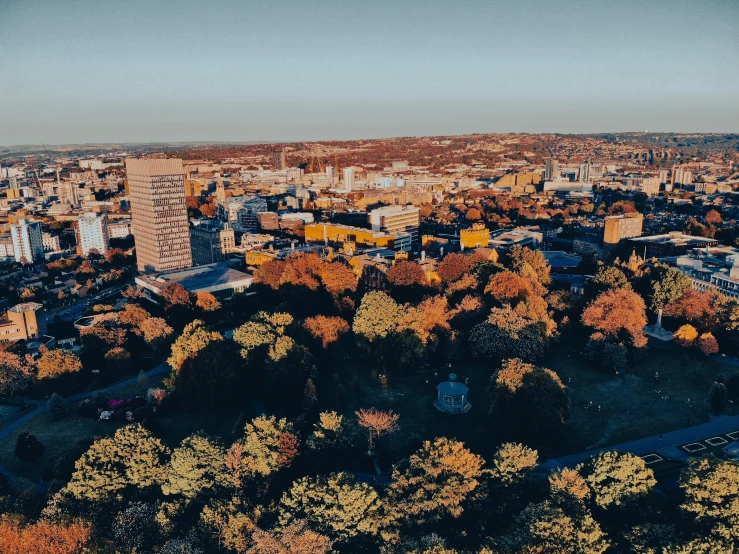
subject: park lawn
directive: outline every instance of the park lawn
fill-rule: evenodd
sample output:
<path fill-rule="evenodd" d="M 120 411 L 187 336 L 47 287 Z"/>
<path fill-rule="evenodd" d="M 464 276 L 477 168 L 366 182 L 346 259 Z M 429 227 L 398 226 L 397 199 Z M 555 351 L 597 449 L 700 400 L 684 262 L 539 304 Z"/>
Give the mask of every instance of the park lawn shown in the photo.
<path fill-rule="evenodd" d="M 610 374 L 595 368 L 575 353 L 575 346 L 567 341 L 552 346 L 541 365 L 556 371 L 569 390 L 571 401 L 571 417 L 561 443 L 540 451 L 541 457 L 553 457 L 582 451 L 589 448 L 616 444 L 674 430 L 709 421 L 707 395 L 711 385 L 720 374 L 726 377 L 739 372 L 739 368 L 680 350 L 650 348 L 647 359 L 630 368 L 622 375 Z M 466 415 L 441 414 L 433 406 L 437 384 L 445 379 L 450 370 L 447 366 L 407 372 L 389 371 L 385 379 L 378 379 L 379 369 L 362 363 L 339 367 L 337 374 L 347 390 L 347 402 L 343 413 L 352 420 L 356 409 L 373 407 L 385 410 L 392 410 L 400 415 L 398 432 L 383 439 L 398 456 L 407 455 L 423 441 L 440 436 L 452 437 L 462 441 L 477 453 L 490 460 L 500 442 L 495 432 L 495 424 L 487 416 L 489 409 L 488 386 L 493 369 L 491 365 L 467 363 L 455 364 L 451 368 L 462 382 L 469 377 L 471 411 Z M 727 413 L 739 413 L 739 407 L 729 405 Z M 358 387 L 349 386 L 355 374 L 359 379 Z M 655 380 L 655 372 L 659 372 L 659 380 Z"/>

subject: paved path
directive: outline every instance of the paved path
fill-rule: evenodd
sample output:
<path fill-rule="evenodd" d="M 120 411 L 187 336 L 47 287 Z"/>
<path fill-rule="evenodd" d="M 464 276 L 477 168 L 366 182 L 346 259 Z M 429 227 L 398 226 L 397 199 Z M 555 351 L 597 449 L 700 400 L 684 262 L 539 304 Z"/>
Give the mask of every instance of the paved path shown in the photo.
<path fill-rule="evenodd" d="M 739 416 L 719 415 L 721 416 L 712 416 L 709 422 L 686 428 L 629 442 L 607 446 L 549 460 L 541 466 L 546 469 L 554 469 L 560 467 L 573 467 L 599 452 L 615 450 L 632 453 L 641 456 L 653 452 L 659 452 L 663 450 L 669 450 L 674 454 L 677 446 L 693 442 L 734 431 L 739 430 Z"/>
<path fill-rule="evenodd" d="M 47 402 L 41 402 L 33 410 L 22 415 L 7 424 L 4 428 L 0 430 L 0 441 L 5 440 L 28 421 L 44 412 L 47 408 Z M 64 399 L 68 402 L 74 402 L 88 398 L 97 393 L 107 393 L 137 382 L 138 376 L 119 382 L 103 388 L 74 395 Z M 147 377 L 153 377 L 164 373 L 168 371 L 169 367 L 165 361 L 154 368 L 146 372 Z M 7 476 L 10 480 L 14 480 L 19 477 L 0 464 L 0 474 Z"/>

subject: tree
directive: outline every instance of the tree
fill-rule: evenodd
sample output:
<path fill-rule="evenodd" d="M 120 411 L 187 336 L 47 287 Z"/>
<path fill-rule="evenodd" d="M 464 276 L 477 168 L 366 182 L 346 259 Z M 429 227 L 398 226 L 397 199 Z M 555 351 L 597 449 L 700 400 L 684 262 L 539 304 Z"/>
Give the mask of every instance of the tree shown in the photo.
<path fill-rule="evenodd" d="M 674 341 L 684 347 L 688 348 L 694 346 L 697 339 L 699 335 L 697 330 L 690 324 L 687 324 L 680 327 L 673 335 Z"/>
<path fill-rule="evenodd" d="M 351 269 L 343 263 L 337 262 L 324 263 L 320 266 L 319 273 L 321 281 L 324 287 L 331 295 L 335 297 L 342 294 L 355 291 L 357 287 L 357 277 Z"/>
<path fill-rule="evenodd" d="M 190 292 L 178 283 L 168 283 L 160 290 L 160 295 L 164 301 L 169 306 L 175 306 L 192 307 L 192 300 Z"/>
<path fill-rule="evenodd" d="M 465 216 L 468 221 L 479 221 L 482 217 L 481 213 L 479 209 L 472 207 L 474 208 L 471 208 L 467 211 Z"/>
<path fill-rule="evenodd" d="M 607 265 L 599 261 L 596 273 L 592 281 L 591 285 L 597 294 L 610 290 L 621 289 L 619 288 L 631 289 L 631 285 L 626 276 L 620 269 L 613 265 Z"/>
<path fill-rule="evenodd" d="M 523 554 L 552 553 L 592 554 L 601 554 L 607 550 L 610 544 L 599 525 L 586 510 L 570 513 L 548 500 L 538 504 L 530 504 L 516 519 L 513 532 L 501 541 L 508 551 Z"/>
<path fill-rule="evenodd" d="M 185 359 L 178 370 L 173 370 L 170 376 L 165 379 L 165 383 L 170 391 L 189 401 L 194 405 L 208 405 L 227 404 L 237 400 L 246 380 L 246 376 L 242 374 L 242 361 L 229 343 L 223 340 L 214 340 L 201 349 Z"/>
<path fill-rule="evenodd" d="M 194 355 L 203 350 L 206 346 L 212 342 L 223 340 L 222 334 L 208 330 L 203 321 L 197 319 L 186 325 L 181 335 L 177 338 L 172 346 L 172 352 L 168 362 L 173 371 L 178 371 L 186 359 Z"/>
<path fill-rule="evenodd" d="M 517 485 L 533 471 L 537 467 L 538 459 L 538 455 L 537 451 L 518 443 L 504 443 L 498 449 L 493 460 L 493 467 L 491 471 L 491 476 L 505 486 Z"/>
<path fill-rule="evenodd" d="M 459 517 L 464 509 L 464 502 L 480 485 L 480 479 L 483 473 L 484 460 L 467 449 L 462 442 L 445 438 L 438 438 L 433 441 L 425 441 L 421 449 L 393 469 L 392 480 L 389 490 L 389 505 L 398 517 L 405 518 L 414 524 L 420 525 L 436 521 L 448 516 Z"/>
<path fill-rule="evenodd" d="M 304 329 L 315 339 L 320 340 L 324 351 L 330 345 L 337 342 L 341 336 L 349 332 L 350 328 L 347 322 L 342 317 L 330 317 L 319 315 L 319 316 L 306 318 L 303 324 Z"/>
<path fill-rule="evenodd" d="M 195 305 L 202 311 L 208 313 L 217 311 L 221 308 L 221 304 L 214 295 L 208 292 L 198 292 L 196 295 L 196 301 Z"/>
<path fill-rule="evenodd" d="M 30 385 L 32 378 L 32 371 L 28 364 L 25 363 L 21 357 L 11 352 L 5 351 L 0 351 L 0 396 L 10 396 L 23 391 Z"/>
<path fill-rule="evenodd" d="M 38 371 L 37 376 L 40 379 L 52 379 L 67 374 L 79 372 L 82 368 L 82 364 L 78 356 L 73 352 L 61 349 L 56 349 L 45 352 L 37 362 L 37 367 Z"/>
<path fill-rule="evenodd" d="M 715 210 L 711 210 L 706 213 L 705 217 L 705 221 L 711 225 L 716 225 L 722 223 L 722 218 L 719 212 Z"/>
<path fill-rule="evenodd" d="M 535 294 L 533 288 L 531 281 L 511 271 L 506 271 L 492 275 L 485 289 L 485 293 L 489 294 L 496 300 L 502 303 L 512 303 L 525 300 Z"/>
<path fill-rule="evenodd" d="M 294 482 L 289 490 L 283 495 L 279 505 L 279 521 L 281 526 L 285 527 L 296 520 L 305 519 L 312 528 L 325 535 L 335 537 L 341 542 L 362 535 L 376 535 L 379 531 L 379 523 L 381 516 L 382 502 L 377 492 L 368 484 L 356 481 L 346 473 L 339 473 L 326 476 L 304 477 Z"/>
<path fill-rule="evenodd" d="M 701 527 L 705 533 L 720 526 L 726 529 L 730 538 L 736 541 L 739 537 L 739 463 L 735 461 L 723 460 L 713 457 L 689 458 L 688 467 L 681 472 L 678 484 L 685 497 L 681 507 L 683 511 L 692 516 Z"/>
<path fill-rule="evenodd" d="M 474 260 L 473 258 L 460 253 L 450 253 L 437 265 L 437 272 L 443 283 L 448 284 L 458 280 L 465 274 L 471 270 Z"/>
<path fill-rule="evenodd" d="M 180 446 L 174 449 L 169 463 L 165 471 L 166 477 L 162 484 L 162 492 L 166 495 L 179 495 L 192 500 L 204 494 L 211 494 L 220 487 L 227 487 L 226 456 L 224 448 L 217 442 L 202 433 L 196 433 L 183 440 Z"/>
<path fill-rule="evenodd" d="M 200 548 L 189 538 L 183 539 L 174 539 L 167 541 L 159 552 L 161 554 L 204 554 L 204 551 Z"/>
<path fill-rule="evenodd" d="M 288 263 L 280 260 L 271 260 L 259 265 L 254 274 L 255 282 L 263 284 L 275 290 L 278 290 L 282 282 L 282 276 Z"/>
<path fill-rule="evenodd" d="M 304 520 L 294 520 L 284 528 L 273 531 L 264 531 L 258 528 L 252 535 L 253 545 L 246 554 L 328 554 L 331 550 L 333 542 L 329 537 L 311 530 Z"/>
<path fill-rule="evenodd" d="M 128 551 L 139 552 L 151 552 L 152 548 L 159 538 L 159 527 L 155 518 L 158 510 L 156 505 L 144 502 L 132 502 L 127 508 L 118 513 L 113 524 L 113 538 L 116 545 L 122 547 Z"/>
<path fill-rule="evenodd" d="M 47 401 L 47 407 L 49 412 L 53 419 L 58 420 L 62 418 L 66 414 L 67 408 L 66 402 L 59 394 L 53 393 Z"/>
<path fill-rule="evenodd" d="M 44 446 L 33 434 L 23 431 L 17 437 L 14 453 L 17 458 L 24 461 L 29 461 L 37 459 L 43 456 L 45 450 Z"/>
<path fill-rule="evenodd" d="M 716 414 L 720 414 L 725 410 L 728 397 L 728 391 L 727 387 L 724 383 L 714 382 L 709 390 L 708 399 L 709 408 Z"/>
<path fill-rule="evenodd" d="M 706 356 L 716 354 L 719 352 L 719 347 L 718 343 L 715 338 L 711 333 L 704 333 L 700 335 L 697 341 L 697 346 L 700 351 Z"/>
<path fill-rule="evenodd" d="M 202 530 L 216 538 L 218 542 L 207 552 L 224 549 L 239 552 L 245 552 L 251 545 L 251 536 L 257 529 L 257 524 L 262 514 L 262 508 L 258 506 L 253 506 L 240 497 L 235 497 L 230 500 L 213 500 L 204 507 L 200 515 L 200 526 Z"/>
<path fill-rule="evenodd" d="M 358 419 L 358 424 L 368 430 L 368 442 L 369 452 L 374 452 L 374 440 L 379 439 L 382 435 L 391 433 L 398 429 L 398 425 L 399 415 L 395 414 L 391 411 L 385 412 L 374 408 L 357 410 L 355 413 Z"/>
<path fill-rule="evenodd" d="M 623 288 L 604 292 L 599 295 L 584 311 L 582 315 L 582 323 L 602 333 L 605 339 L 616 342 L 626 340 L 639 347 L 646 343 L 642 330 L 646 323 L 645 305 L 641 297 L 632 291 Z"/>
<path fill-rule="evenodd" d="M 584 477 L 593 494 L 594 500 L 599 507 L 606 509 L 613 507 L 623 507 L 650 492 L 652 488 L 656 483 L 652 469 L 648 468 L 643 459 L 630 453 L 621 453 L 613 451 L 604 451 L 592 457 L 578 466 L 578 470 Z"/>
<path fill-rule="evenodd" d="M 242 443 L 242 462 L 249 473 L 256 474 L 263 477 L 267 477 L 284 467 L 289 467 L 297 453 L 294 448 L 294 440 L 295 436 L 292 425 L 288 423 L 286 419 L 277 419 L 273 416 L 268 417 L 263 415 L 256 418 L 246 425 L 245 435 Z"/>
<path fill-rule="evenodd" d="M 587 482 L 577 470 L 570 468 L 564 468 L 551 473 L 548 479 L 550 492 L 554 501 L 560 504 L 567 504 L 574 501 L 575 502 L 582 503 L 590 496 L 591 492 Z"/>
<path fill-rule="evenodd" d="M 87 548 L 91 541 L 91 526 L 87 523 L 79 521 L 64 523 L 57 523 L 42 519 L 32 524 L 22 526 L 18 518 L 5 517 L 0 519 L 0 545 L 3 554 L 81 554 L 88 552 Z"/>
<path fill-rule="evenodd" d="M 135 328 L 137 328 L 150 317 L 150 313 L 143 308 L 135 304 L 126 304 L 123 310 L 118 315 L 120 322 Z M 110 306 L 104 311 L 114 311 L 114 306 Z"/>
<path fill-rule="evenodd" d="M 544 443 L 553 441 L 562 433 L 570 414 L 570 404 L 568 392 L 556 373 L 548 369 L 535 366 L 517 359 L 511 359 L 504 362 L 502 367 L 491 380 L 491 416 L 504 434 L 524 441 Z"/>
<path fill-rule="evenodd" d="M 508 256 L 509 262 L 514 271 L 522 276 L 527 277 L 527 267 L 535 273 L 536 278 L 541 285 L 546 285 L 551 282 L 550 275 L 550 267 L 540 249 L 533 250 L 527 247 L 515 246 L 509 252 Z"/>
<path fill-rule="evenodd" d="M 165 476 L 164 463 L 170 451 L 138 423 L 120 428 L 112 437 L 107 437 L 97 440 L 75 464 L 75 470 L 66 489 L 74 498 L 91 501 L 104 501 L 115 495 L 121 495 L 129 489 L 144 489 L 161 484 Z"/>
<path fill-rule="evenodd" d="M 123 250 L 119 248 L 110 248 L 105 254 L 105 258 L 108 263 L 112 265 L 117 265 L 122 263 L 125 258 Z"/>
<path fill-rule="evenodd" d="M 474 326 L 469 333 L 468 342 L 471 351 L 474 357 L 495 361 L 508 358 L 519 358 L 527 361 L 534 362 L 543 356 L 546 344 L 545 327 L 538 321 L 506 305 L 502 308 L 493 308 L 486 321 Z"/>
<path fill-rule="evenodd" d="M 662 266 L 658 266 L 652 272 L 650 283 L 650 291 L 649 295 L 650 303 L 650 308 L 655 312 L 676 301 L 682 297 L 686 290 L 691 289 L 691 283 L 690 278 L 676 269 Z"/>
<path fill-rule="evenodd" d="M 143 335 L 145 341 L 150 347 L 159 352 L 164 350 L 169 344 L 175 331 L 166 322 L 163 318 L 149 317 L 140 323 L 139 329 Z"/>
<path fill-rule="evenodd" d="M 311 452 L 321 459 L 327 458 L 331 453 L 335 453 L 345 446 L 347 442 L 346 433 L 344 422 L 344 417 L 333 410 L 332 412 L 323 412 L 319 414 L 318 422 L 314 424 L 314 428 L 312 433 L 306 441 L 306 445 Z"/>
<path fill-rule="evenodd" d="M 396 287 L 402 287 L 423 286 L 427 281 L 425 271 L 416 263 L 403 260 L 397 263 L 386 271 L 386 277 L 390 284 Z"/>
<path fill-rule="evenodd" d="M 715 296 L 709 293 L 697 291 L 691 288 L 687 288 L 684 292 L 681 297 L 667 304 L 664 310 L 664 315 L 686 321 L 701 329 L 713 329 L 717 323 L 716 319 L 717 315 L 716 310 L 714 307 Z"/>

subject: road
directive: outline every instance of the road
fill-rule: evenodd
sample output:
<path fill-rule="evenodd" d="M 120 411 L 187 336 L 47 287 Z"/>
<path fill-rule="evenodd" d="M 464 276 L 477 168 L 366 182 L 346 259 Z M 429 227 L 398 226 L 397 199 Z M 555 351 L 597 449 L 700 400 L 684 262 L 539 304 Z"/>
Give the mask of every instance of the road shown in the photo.
<path fill-rule="evenodd" d="M 47 410 L 47 402 L 39 402 L 35 409 L 20 416 L 9 423 L 0 431 L 0 441 L 7 440 L 13 433 L 27 422 Z M 97 393 L 107 393 L 137 382 L 138 376 L 128 379 L 97 390 L 84 392 L 64 399 L 68 402 L 76 402 L 91 397 Z M 153 377 L 165 373 L 170 370 L 165 360 L 157 366 L 145 373 L 149 377 Z M 11 481 L 20 478 L 11 472 L 0 464 L 0 473 L 6 476 Z M 41 490 L 46 489 L 43 483 L 39 485 Z"/>

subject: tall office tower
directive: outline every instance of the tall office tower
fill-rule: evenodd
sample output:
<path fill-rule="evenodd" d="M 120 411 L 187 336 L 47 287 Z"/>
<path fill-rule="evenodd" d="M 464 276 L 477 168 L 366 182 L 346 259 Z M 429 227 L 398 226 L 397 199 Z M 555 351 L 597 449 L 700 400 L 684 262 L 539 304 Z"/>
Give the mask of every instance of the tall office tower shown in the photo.
<path fill-rule="evenodd" d="M 280 150 L 275 150 L 272 152 L 273 160 L 273 168 L 276 170 L 280 170 L 285 169 L 287 165 L 286 160 L 286 152 L 284 148 Z"/>
<path fill-rule="evenodd" d="M 559 176 L 559 169 L 558 160 L 551 158 L 549 158 L 546 163 L 545 172 L 545 180 L 549 181 L 553 180 Z"/>
<path fill-rule="evenodd" d="M 184 182 L 184 171 L 181 159 L 138 159 L 126 158 L 126 168 L 129 185 L 132 220 L 135 231 L 137 262 L 139 272 L 162 271 L 190 267 L 192 263 Z"/>
<path fill-rule="evenodd" d="M 352 167 L 345 168 L 343 173 L 344 179 L 344 189 L 349 192 L 353 190 L 355 178 L 355 169 Z"/>
<path fill-rule="evenodd" d="M 77 245 L 77 253 L 86 257 L 92 251 L 102 255 L 108 251 L 109 247 L 109 231 L 107 215 L 103 214 L 85 213 L 78 218 L 75 233 Z"/>
<path fill-rule="evenodd" d="M 590 179 L 590 171 L 591 165 L 588 159 L 580 165 L 579 178 L 579 183 L 588 183 Z"/>
<path fill-rule="evenodd" d="M 25 219 L 21 219 L 15 224 L 10 226 L 15 258 L 16 262 L 23 263 L 33 263 L 44 258 L 43 244 L 41 226 L 40 222 Z"/>

